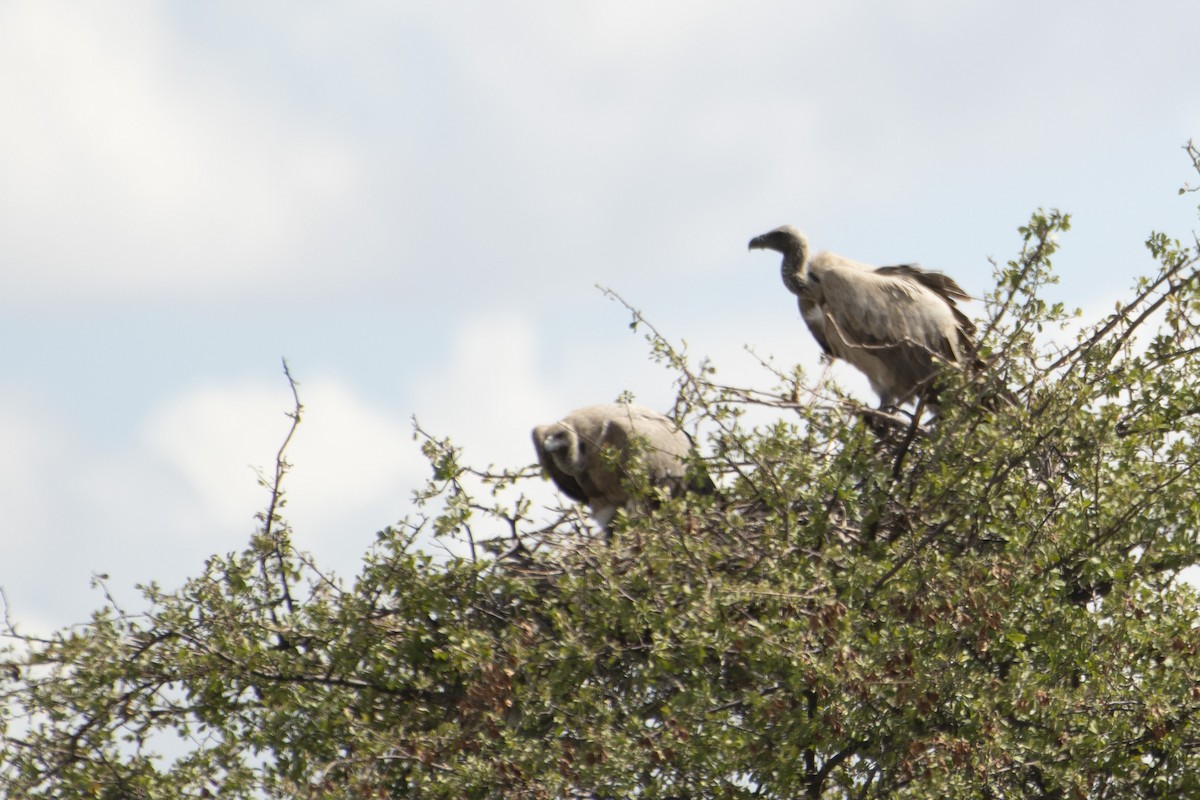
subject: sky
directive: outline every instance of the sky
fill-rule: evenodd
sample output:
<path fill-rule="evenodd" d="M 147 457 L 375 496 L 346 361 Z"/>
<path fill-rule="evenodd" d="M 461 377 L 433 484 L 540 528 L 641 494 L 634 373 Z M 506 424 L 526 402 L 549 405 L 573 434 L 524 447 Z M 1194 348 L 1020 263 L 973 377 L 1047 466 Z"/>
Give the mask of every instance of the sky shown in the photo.
<path fill-rule="evenodd" d="M 746 249 L 749 238 L 786 222 L 805 230 L 814 246 L 870 263 L 914 262 L 948 273 L 977 298 L 991 287 L 992 265 L 1019 252 L 1017 229 L 1037 207 L 1059 207 L 1074 217 L 1056 262 L 1059 297 L 1097 317 L 1154 267 L 1142 243 L 1153 229 L 1187 240 L 1197 228 L 1196 195 L 1178 196 L 1181 184 L 1199 182 L 1181 146 L 1200 135 L 1200 6 L 1191 0 L 1152 2 L 702 2 L 229 2 L 0 0 L 0 579 L 11 619 L 29 631 L 82 622 L 103 600 L 90 578 L 101 573 L 118 599 L 150 580 L 169 588 L 202 571 L 206 557 L 243 548 L 267 499 L 254 471 L 271 469 L 292 402 L 280 361 L 286 357 L 306 411 L 291 448 L 287 514 L 297 544 L 325 567 L 350 577 L 378 530 L 412 513 L 411 494 L 429 476 L 411 425 L 452 438 L 472 464 L 520 467 L 533 462 L 530 428 L 626 392 L 663 411 L 673 402 L 672 375 L 652 362 L 626 311 L 596 287 L 614 289 L 668 337 L 713 360 L 723 381 L 768 389 L 775 383 L 747 351 L 815 368 L 818 353 L 778 275 L 778 256 Z M 830 376 L 872 403 L 866 383 L 839 364 Z"/>

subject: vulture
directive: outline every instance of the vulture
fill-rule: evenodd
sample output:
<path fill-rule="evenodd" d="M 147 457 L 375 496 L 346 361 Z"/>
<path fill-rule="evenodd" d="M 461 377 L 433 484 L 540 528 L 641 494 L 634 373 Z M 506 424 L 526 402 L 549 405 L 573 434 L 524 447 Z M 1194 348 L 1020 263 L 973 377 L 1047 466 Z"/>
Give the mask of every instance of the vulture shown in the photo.
<path fill-rule="evenodd" d="M 692 445 L 691 438 L 669 418 L 651 409 L 639 405 L 615 403 L 589 406 L 573 411 L 559 421 L 533 428 L 532 437 L 540 465 L 562 492 L 577 501 L 587 504 L 595 521 L 606 529 L 620 508 L 627 506 L 631 498 L 624 485 L 623 467 L 634 452 L 640 458 L 653 485 L 666 487 L 674 497 L 687 490 L 709 493 L 713 487 L 706 475 L 700 482 L 688 481 L 686 460 Z M 631 446 L 636 440 L 640 443 L 631 452 Z"/>
<path fill-rule="evenodd" d="M 866 375 L 883 408 L 896 407 L 914 399 L 927 388 L 940 362 L 974 363 L 974 325 L 957 306 L 955 301 L 972 299 L 950 277 L 911 265 L 873 267 L 824 251 L 810 257 L 806 236 L 787 224 L 751 239 L 749 249 L 770 249 L 783 254 L 781 272 L 783 283 L 798 299 L 801 315 L 826 356 L 844 359 Z"/>

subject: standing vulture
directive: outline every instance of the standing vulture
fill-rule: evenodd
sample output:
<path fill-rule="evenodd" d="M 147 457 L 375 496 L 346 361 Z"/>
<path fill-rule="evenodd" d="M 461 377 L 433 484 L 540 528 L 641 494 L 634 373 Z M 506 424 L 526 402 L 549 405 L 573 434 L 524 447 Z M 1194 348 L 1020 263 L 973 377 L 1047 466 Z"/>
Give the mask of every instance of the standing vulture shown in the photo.
<path fill-rule="evenodd" d="M 652 484 L 666 487 L 674 497 L 686 489 L 708 493 L 713 488 L 706 476 L 700 485 L 688 484 L 686 460 L 692 444 L 689 436 L 667 417 L 646 407 L 628 404 L 605 404 L 585 407 L 572 412 L 560 421 L 534 428 L 532 435 L 539 462 L 561 491 L 573 499 L 587 504 L 598 524 L 607 528 L 618 509 L 627 505 L 631 498 L 624 485 L 623 467 L 628 461 L 634 440 L 640 440 L 635 448 Z"/>
<path fill-rule="evenodd" d="M 937 361 L 964 363 L 973 359 L 975 326 L 958 308 L 955 301 L 972 299 L 950 277 L 911 265 L 873 267 L 824 251 L 809 258 L 807 238 L 793 226 L 783 226 L 750 240 L 749 249 L 771 249 L 783 254 L 781 272 L 784 285 L 797 296 L 802 317 L 827 356 L 844 359 L 864 373 L 880 399 L 880 408 L 901 406 L 926 389 L 937 368 Z"/>

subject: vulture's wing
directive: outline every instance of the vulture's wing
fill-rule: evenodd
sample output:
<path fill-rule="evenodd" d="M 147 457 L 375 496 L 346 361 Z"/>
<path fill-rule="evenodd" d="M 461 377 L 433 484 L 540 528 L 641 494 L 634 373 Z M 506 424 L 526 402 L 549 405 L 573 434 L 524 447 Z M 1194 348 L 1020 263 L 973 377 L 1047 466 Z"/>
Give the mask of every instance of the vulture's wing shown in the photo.
<path fill-rule="evenodd" d="M 968 301 L 974 299 L 968 294 L 951 278 L 939 272 L 922 269 L 917 264 L 907 264 L 903 265 L 889 266 L 877 268 L 876 272 L 886 275 L 896 275 L 903 276 L 916 281 L 943 297 L 952 304 L 956 300 Z"/>
<path fill-rule="evenodd" d="M 818 277 L 821 286 L 822 308 L 826 317 L 826 334 L 834 354 L 847 359 L 866 372 L 873 382 L 901 396 L 929 378 L 933 371 L 934 355 L 956 361 L 962 354 L 962 332 L 957 318 L 962 316 L 947 298 L 913 277 L 912 267 L 879 271 L 851 262 L 829 259 L 820 265 Z"/>
<path fill-rule="evenodd" d="M 587 502 L 588 498 L 580 484 L 573 475 L 565 472 L 558 467 L 551 456 L 544 448 L 544 440 L 552 426 L 548 425 L 534 428 L 532 436 L 539 463 L 545 472 L 562 492 L 577 502 Z"/>
<path fill-rule="evenodd" d="M 634 407 L 629 418 L 636 436 L 642 439 L 644 447 L 640 454 L 654 484 L 667 486 L 674 497 L 686 490 L 701 494 L 712 494 L 715 490 L 715 485 L 708 474 L 701 470 L 689 480 L 687 459 L 693 447 L 693 441 L 687 433 L 668 417 L 645 407 Z"/>
<path fill-rule="evenodd" d="M 898 265 L 878 268 L 877 273 L 899 275 L 918 282 L 943 299 L 951 309 L 961 335 L 961 343 L 966 351 L 973 350 L 974 343 L 972 338 L 976 331 L 976 325 L 957 307 L 956 300 L 969 301 L 973 299 L 951 278 L 939 272 L 925 270 L 915 265 Z"/>
<path fill-rule="evenodd" d="M 656 480 L 681 477 L 686 473 L 685 460 L 689 452 L 691 442 L 686 433 L 672 420 L 668 417 L 645 407 L 632 407 L 630 419 L 633 435 L 644 440 L 645 449 L 642 455 L 650 469 L 652 478 Z"/>
<path fill-rule="evenodd" d="M 945 348 L 943 342 L 958 324 L 951 300 L 912 277 L 911 268 L 875 270 L 865 269 L 851 263 L 828 266 L 819 273 L 822 289 L 823 310 L 849 344 L 868 348 L 893 346 L 906 343 L 946 357 L 953 357 Z"/>
<path fill-rule="evenodd" d="M 602 498 L 613 505 L 622 505 L 629 499 L 621 484 L 621 463 L 630 439 L 622 419 L 623 411 L 618 411 L 604 418 L 597 418 L 590 424 L 580 428 L 580 447 L 586 454 L 586 469 L 580 480 L 588 491 L 594 493 L 593 497 Z"/>

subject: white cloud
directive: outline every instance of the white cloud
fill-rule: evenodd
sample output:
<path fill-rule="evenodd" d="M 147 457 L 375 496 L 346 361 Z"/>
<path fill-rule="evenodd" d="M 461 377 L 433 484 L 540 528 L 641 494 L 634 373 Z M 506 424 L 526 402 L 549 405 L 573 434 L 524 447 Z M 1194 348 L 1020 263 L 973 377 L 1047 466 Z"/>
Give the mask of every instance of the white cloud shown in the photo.
<path fill-rule="evenodd" d="M 199 572 L 207 555 L 242 550 L 257 524 L 253 516 L 267 507 L 268 491 L 256 483 L 256 467 L 270 477 L 276 453 L 290 425 L 291 398 L 285 386 L 241 383 L 202 387 L 173 398 L 151 415 L 130 447 L 105 447 L 24 398 L 0 397 L 0 435 L 7 444 L 0 460 L 0 511 L 5 531 L 6 557 L 0 569 L 0 585 L 7 589 L 17 619 L 40 618 L 53 625 L 80 620 L 99 599 L 86 588 L 91 573 L 108 573 L 117 596 L 134 604 L 133 583 L 155 580 L 169 588 Z M 409 433 L 407 422 L 370 405 L 341 383 L 318 379 L 300 388 L 305 415 L 286 456 L 294 466 L 285 483 L 288 504 L 282 511 L 293 527 L 296 546 L 314 553 L 318 563 L 352 575 L 377 530 L 401 517 L 408 505 L 411 488 L 423 477 L 424 464 Z"/>
<path fill-rule="evenodd" d="M 69 419 L 34 398 L 9 393 L 0 398 L 0 436 L 6 444 L 0 459 L 0 522 L 5 542 L 5 556 L 0 565 L 0 581 L 12 606 L 12 618 L 41 630 L 83 619 L 100 600 L 88 587 L 91 575 L 112 571 L 122 588 L 117 596 L 130 599 L 134 581 L 181 578 L 178 559 L 186 556 L 188 539 L 181 531 L 206 528 L 179 485 L 145 454 L 117 448 L 105 451 Z"/>
<path fill-rule="evenodd" d="M 1047 146 L 1086 147 L 1079 132 L 1134 122 L 1126 103 L 1165 89 L 1164 72 L 1187 66 L 1171 43 L 1187 25 L 1164 25 L 1180 11 L 1127 12 L 1119 26 L 1069 7 L 1030 29 L 1022 23 L 1030 7 L 970 12 L 947 2 L 927 2 L 892 14 L 860 2 L 817 8 L 776 3 L 555 6 L 540 4 L 402 7 L 211 7 L 207 12 L 171 13 L 169 4 L 97 9 L 24 0 L 0 9 L 0 102 L 8 121 L 0 135 L 0 219 L 7 262 L 17 264 L 8 302 L 110 302 L 115 298 L 244 297 L 269 289 L 312 298 L 369 285 L 458 291 L 475 303 L 492 296 L 522 299 L 530 279 L 549 289 L 595 280 L 608 283 L 717 267 L 716 244 L 786 219 L 855 230 L 857 217 L 904 215 L 939 185 L 971 182 L 980 163 L 1009 163 Z M 1149 29 L 1168 40 L 1149 59 L 1110 58 L 1125 35 L 1144 46 Z M 984 207 L 983 189 L 962 204 Z M 461 284 L 445 276 L 470 272 L 474 280 Z"/>
<path fill-rule="evenodd" d="M 134 5 L 106 8 L 39 2 L 14 2 L 0 8 L 0 103 L 7 121 L 0 134 L 0 209 L 12 279 L 5 297 L 25 304 L 106 300 L 172 291 L 203 292 L 258 285 L 282 275 L 308 248 L 318 247 L 359 183 L 357 158 L 318 128 L 289 117 L 268 98 L 250 96 L 237 84 L 237 76 L 197 60 L 156 6 Z"/>
<path fill-rule="evenodd" d="M 44 528 L 58 520 L 58 506 L 52 502 L 54 496 L 45 490 L 57 486 L 70 486 L 69 478 L 73 465 L 70 439 L 55 418 L 33 398 L 6 392 L 0 399 L 0 441 L 4 442 L 3 455 L 0 459 L 0 515 L 8 563 L 12 563 L 40 544 Z M 4 574 L 0 571 L 0 585 Z"/>
<path fill-rule="evenodd" d="M 286 504 L 281 513 L 293 528 L 295 545 L 314 554 L 318 563 L 335 568 L 340 574 L 352 573 L 376 531 L 398 520 L 407 511 L 411 490 L 423 476 L 423 462 L 404 419 L 372 405 L 342 383 L 325 377 L 300 381 L 301 421 L 284 457 L 291 466 L 283 482 Z M 258 384 L 214 386 L 192 392 L 162 408 L 146 426 L 144 437 L 149 453 L 178 473 L 196 496 L 196 507 L 220 529 L 237 532 L 239 546 L 255 526 L 254 514 L 264 511 L 269 500 L 269 489 L 257 484 L 257 475 L 272 480 L 275 456 L 292 422 L 286 415 L 293 402 L 285 386 Z"/>
<path fill-rule="evenodd" d="M 290 422 L 283 414 L 292 407 L 286 387 L 256 383 L 239 385 L 219 385 L 197 389 L 171 400 L 146 420 L 140 437 L 144 452 L 178 476 L 194 495 L 196 508 L 202 509 L 206 520 L 222 528 L 251 530 L 253 514 L 265 506 L 266 490 L 256 484 L 255 469 L 260 469 L 269 478 L 273 457 L 284 438 Z"/>
<path fill-rule="evenodd" d="M 415 414 L 422 427 L 435 436 L 450 436 L 456 444 L 465 448 L 470 462 L 476 465 L 518 466 L 530 463 L 533 457 L 529 442 L 529 429 L 547 418 L 557 418 L 572 388 L 568 385 L 550 385 L 537 367 L 538 347 L 535 327 L 527 320 L 502 315 L 467 320 L 455 331 L 446 358 L 434 373 L 423 376 L 413 391 Z"/>

